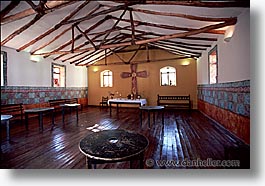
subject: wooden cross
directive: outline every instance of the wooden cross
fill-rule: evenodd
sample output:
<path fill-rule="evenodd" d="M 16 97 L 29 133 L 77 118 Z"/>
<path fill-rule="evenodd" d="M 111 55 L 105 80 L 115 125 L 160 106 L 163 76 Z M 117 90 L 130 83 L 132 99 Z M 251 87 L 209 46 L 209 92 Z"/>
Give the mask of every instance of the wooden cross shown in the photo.
<path fill-rule="evenodd" d="M 135 96 L 136 95 L 138 94 L 137 85 L 137 77 L 146 78 L 147 78 L 147 71 L 143 71 L 137 72 L 137 64 L 132 64 L 130 65 L 131 71 L 132 72 L 122 72 L 120 76 L 122 77 L 120 78 L 127 78 L 132 77 L 132 83 L 131 94 L 132 92 Z"/>

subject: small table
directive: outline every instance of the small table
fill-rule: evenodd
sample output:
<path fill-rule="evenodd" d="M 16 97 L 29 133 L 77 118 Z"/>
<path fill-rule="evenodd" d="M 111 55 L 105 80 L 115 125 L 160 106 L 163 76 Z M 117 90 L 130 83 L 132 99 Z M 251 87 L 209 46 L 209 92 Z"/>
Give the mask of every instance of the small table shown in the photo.
<path fill-rule="evenodd" d="M 110 107 L 110 117 L 111 115 L 112 109 L 111 105 L 114 104 L 115 104 L 117 105 L 116 110 L 118 115 L 118 109 L 119 109 L 118 105 L 121 104 L 136 104 L 140 106 L 146 105 L 147 102 L 146 99 L 134 99 L 120 98 L 116 98 L 114 99 L 110 99 L 109 98 L 108 103 Z"/>
<path fill-rule="evenodd" d="M 54 126 L 54 107 L 46 107 L 42 108 L 36 108 L 24 110 L 25 114 L 25 120 L 26 130 L 28 130 L 28 115 L 31 114 L 38 114 L 39 122 L 39 131 L 42 132 L 43 130 L 43 113 L 48 112 L 52 112 L 52 129 Z"/>
<path fill-rule="evenodd" d="M 74 108 L 76 111 L 76 118 L 78 122 L 78 107 L 81 105 L 77 103 L 73 103 L 75 104 L 63 104 L 59 105 L 62 107 L 62 115 L 63 123 L 64 125 L 65 117 L 65 108 L 70 108 L 70 109 Z M 77 124 L 78 126 L 78 123 Z"/>
<path fill-rule="evenodd" d="M 95 132 L 88 135 L 80 141 L 79 146 L 80 151 L 86 156 L 87 160 L 87 167 L 92 169 L 92 164 L 96 165 L 97 164 L 118 162 L 125 161 L 130 161 L 130 167 L 132 167 L 132 160 L 140 160 L 140 168 L 144 167 L 143 161 L 144 157 L 144 152 L 147 147 L 149 143 L 147 138 L 140 134 L 133 132 L 122 130 L 103 130 L 105 131 Z"/>
<path fill-rule="evenodd" d="M 162 111 L 162 123 L 164 127 L 164 108 L 166 107 L 162 106 L 141 106 L 140 108 L 139 106 L 140 112 L 140 125 L 142 128 L 142 113 L 143 111 L 147 111 L 148 113 L 148 125 L 150 129 L 150 112 L 153 112 L 153 122 L 155 125 L 155 112 L 158 111 Z"/>
<path fill-rule="evenodd" d="M 9 123 L 10 119 L 14 116 L 10 115 L 1 115 L 1 124 L 2 126 L 2 122 L 5 122 L 6 126 L 6 134 L 7 136 L 6 135 L 7 140 L 10 140 L 10 130 Z M 0 130 L 1 128 L 1 127 L 0 125 Z M 0 139 L 1 141 L 1 137 Z M 1 133 L 0 134 L 1 136 Z M 1 130 L 0 131 L 1 132 Z"/>

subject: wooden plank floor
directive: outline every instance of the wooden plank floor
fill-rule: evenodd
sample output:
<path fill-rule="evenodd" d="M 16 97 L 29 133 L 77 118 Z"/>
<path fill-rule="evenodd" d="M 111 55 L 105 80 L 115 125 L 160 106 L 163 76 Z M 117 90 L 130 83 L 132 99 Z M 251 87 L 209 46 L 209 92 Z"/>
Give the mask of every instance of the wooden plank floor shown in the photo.
<path fill-rule="evenodd" d="M 86 163 L 85 156 L 80 152 L 78 147 L 79 141 L 89 133 L 101 130 L 112 129 L 124 129 L 138 132 L 146 136 L 150 142 L 144 158 L 145 164 L 145 169 L 183 169 L 190 168 L 194 169 L 201 168 L 249 168 L 249 147 L 226 130 L 209 119 L 197 111 L 169 110 L 165 112 L 165 124 L 163 128 L 160 114 L 156 115 L 156 123 L 154 126 L 151 118 L 151 129 L 148 128 L 146 113 L 143 119 L 143 127 L 140 129 L 139 113 L 138 109 L 121 108 L 118 116 L 115 110 L 110 118 L 108 110 L 95 107 L 88 107 L 80 111 L 78 125 L 74 113 L 66 115 L 65 121 L 65 125 L 62 124 L 62 117 L 60 113 L 56 114 L 55 119 L 56 126 L 51 131 L 51 120 L 49 116 L 44 116 L 44 129 L 43 133 L 39 133 L 37 118 L 29 118 L 29 131 L 25 130 L 24 124 L 11 122 L 11 141 L 5 141 L 5 129 L 2 124 L 2 132 L 0 166 L 1 169 L 86 169 Z M 102 164 L 97 166 L 98 169 L 126 169 L 130 168 L 129 162 L 120 162 L 116 163 Z M 222 161 L 221 163 L 239 163 L 230 161 L 223 162 L 222 160 L 240 160 L 240 167 L 222 166 L 213 164 L 213 160 Z M 132 167 L 137 169 L 137 162 L 135 162 Z"/>

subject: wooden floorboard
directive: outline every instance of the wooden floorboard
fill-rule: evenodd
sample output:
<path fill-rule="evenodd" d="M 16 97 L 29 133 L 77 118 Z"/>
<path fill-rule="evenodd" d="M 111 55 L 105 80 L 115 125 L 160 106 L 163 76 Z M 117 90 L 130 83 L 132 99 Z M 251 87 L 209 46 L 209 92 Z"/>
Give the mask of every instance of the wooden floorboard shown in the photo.
<path fill-rule="evenodd" d="M 249 168 L 249 146 L 244 143 L 222 127 L 195 110 L 190 112 L 185 110 L 167 110 L 165 113 L 165 123 L 163 127 L 161 115 L 157 114 L 155 118 L 155 125 L 153 122 L 153 117 L 151 117 L 151 127 L 148 128 L 147 114 L 143 114 L 143 124 L 142 128 L 140 127 L 139 110 L 134 108 L 121 108 L 118 116 L 114 108 L 111 118 L 107 109 L 101 109 L 97 107 L 84 107 L 79 113 L 79 119 L 77 123 L 75 113 L 66 113 L 65 122 L 63 126 L 61 113 L 55 114 L 55 127 L 52 129 L 51 119 L 49 115 L 44 116 L 44 130 L 41 134 L 39 131 L 37 118 L 33 117 L 29 119 L 29 129 L 27 132 L 24 125 L 11 120 L 11 141 L 5 140 L 6 135 L 4 125 L 2 125 L 1 135 L 2 135 L 1 145 L 0 164 L 0 169 L 86 169 L 86 163 L 85 156 L 80 152 L 78 147 L 80 140 L 90 133 L 110 129 L 123 129 L 137 132 L 146 136 L 150 142 L 145 154 L 144 160 L 145 162 L 144 169 L 155 169 L 216 168 Z M 210 160 L 240 160 L 240 167 L 215 166 L 211 165 L 177 165 L 178 161 L 186 161 Z M 126 169 L 130 168 L 130 162 L 118 162 L 120 163 L 99 164 L 96 168 L 101 169 Z M 132 168 L 138 168 L 138 162 L 134 162 Z M 152 164 L 146 163 L 152 161 Z"/>

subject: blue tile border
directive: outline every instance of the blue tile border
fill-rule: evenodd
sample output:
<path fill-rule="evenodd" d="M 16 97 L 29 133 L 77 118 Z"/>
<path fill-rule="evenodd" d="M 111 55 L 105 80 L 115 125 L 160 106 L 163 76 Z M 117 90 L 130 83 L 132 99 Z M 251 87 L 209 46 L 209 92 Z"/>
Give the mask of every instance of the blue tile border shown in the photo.
<path fill-rule="evenodd" d="M 88 88 L 86 87 L 68 87 L 64 88 L 58 87 L 39 87 L 19 86 L 1 86 L 1 104 L 23 103 L 24 104 L 35 104 L 39 103 L 46 102 L 51 99 L 56 99 L 75 98 L 87 98 L 88 94 Z"/>
<path fill-rule="evenodd" d="M 198 99 L 214 105 L 223 109 L 225 109 L 235 113 L 243 116 L 250 117 L 250 80 L 245 80 L 243 81 L 233 82 L 214 84 L 205 84 L 197 85 L 197 95 Z"/>

